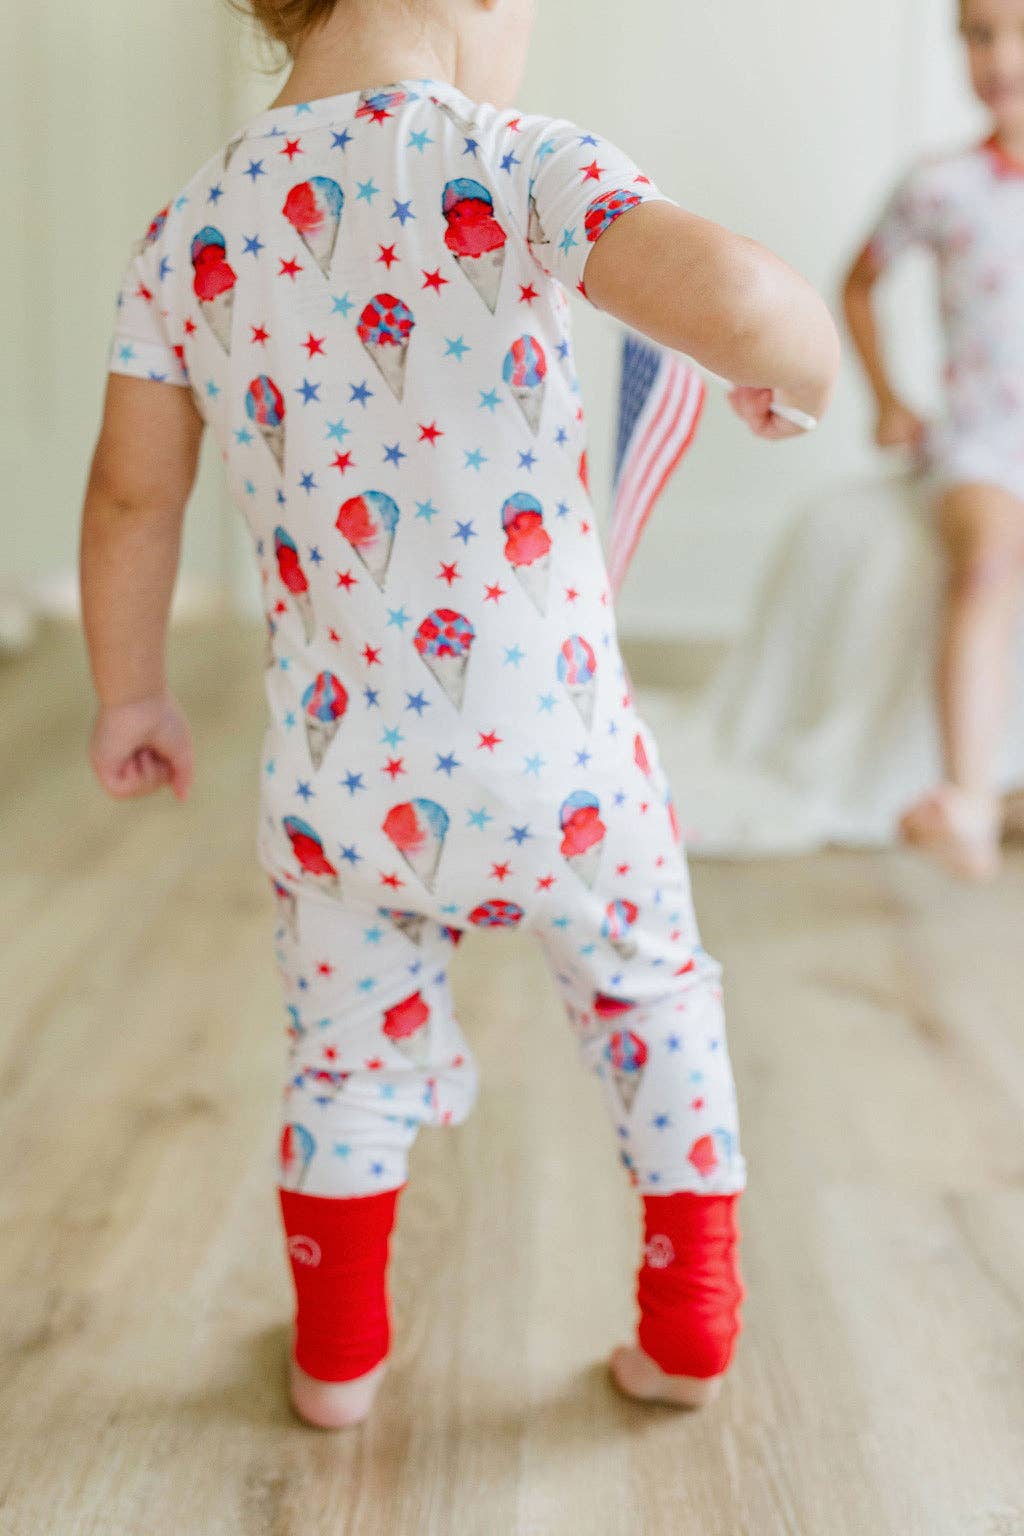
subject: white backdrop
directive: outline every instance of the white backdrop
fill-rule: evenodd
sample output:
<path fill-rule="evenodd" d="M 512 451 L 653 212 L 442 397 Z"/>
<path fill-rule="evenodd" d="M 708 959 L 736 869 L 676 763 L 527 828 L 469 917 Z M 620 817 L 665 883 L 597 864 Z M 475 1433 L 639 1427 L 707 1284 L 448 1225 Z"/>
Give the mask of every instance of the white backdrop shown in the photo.
<path fill-rule="evenodd" d="M 5 570 L 64 585 L 73 566 L 79 496 L 100 399 L 112 300 L 127 250 L 156 208 L 239 121 L 270 99 L 273 81 L 253 73 L 254 54 L 220 0 L 89 0 L 35 0 L 12 10 L 0 62 L 9 126 L 4 176 L 12 234 L 0 246 L 0 287 L 12 309 L 3 330 L 11 341 L 0 420 L 0 464 L 7 493 L 0 504 Z M 923 148 L 956 143 L 977 130 L 961 77 L 948 0 L 787 0 L 783 8 L 658 0 L 597 7 L 589 0 L 539 0 L 538 33 L 522 105 L 574 117 L 628 147 L 665 189 L 691 207 L 770 244 L 834 298 L 840 273 L 897 171 Z M 869 464 L 867 401 L 849 369 L 832 418 L 815 440 L 775 450 L 746 440 L 716 398 L 696 447 L 659 512 L 623 598 L 623 626 L 635 633 L 725 634 L 742 626 L 751 591 L 789 510 L 816 489 Z M 228 582 L 242 601 L 253 596 L 244 539 L 220 492 L 218 467 L 207 465 L 190 522 L 185 565 L 192 584 Z M 577 306 L 577 331 L 591 430 L 593 484 L 600 504 L 607 501 L 617 348 L 610 323 Z M 926 391 L 935 366 L 924 286 L 909 273 L 899 286 L 900 372 Z"/>

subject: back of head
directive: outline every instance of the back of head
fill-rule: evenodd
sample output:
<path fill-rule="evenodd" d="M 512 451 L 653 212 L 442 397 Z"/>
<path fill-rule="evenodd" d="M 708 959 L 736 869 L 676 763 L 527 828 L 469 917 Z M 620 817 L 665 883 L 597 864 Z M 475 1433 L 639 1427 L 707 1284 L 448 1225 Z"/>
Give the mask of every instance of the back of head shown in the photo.
<path fill-rule="evenodd" d="M 230 0 L 235 8 L 252 15 L 271 39 L 281 44 L 292 54 L 308 33 L 327 20 L 336 7 L 337 0 Z"/>

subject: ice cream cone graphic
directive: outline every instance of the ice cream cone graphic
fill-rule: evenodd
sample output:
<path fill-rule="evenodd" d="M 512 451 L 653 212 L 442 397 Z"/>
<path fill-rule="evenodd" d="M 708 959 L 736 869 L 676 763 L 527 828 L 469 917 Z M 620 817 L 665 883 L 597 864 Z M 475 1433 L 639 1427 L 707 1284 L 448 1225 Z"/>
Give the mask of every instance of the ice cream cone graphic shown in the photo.
<path fill-rule="evenodd" d="M 734 1148 L 734 1139 L 730 1131 L 717 1127 L 713 1132 L 698 1138 L 694 1141 L 688 1153 L 688 1159 L 697 1172 L 704 1178 L 708 1178 L 718 1171 L 722 1164 L 731 1162 Z"/>
<path fill-rule="evenodd" d="M 610 902 L 607 907 L 602 927 L 602 935 L 618 955 L 626 961 L 635 957 L 638 947 L 636 940 L 631 933 L 639 914 L 639 908 L 631 901 L 619 899 Z"/>
<path fill-rule="evenodd" d="M 381 828 L 412 871 L 429 891 L 433 890 L 451 818 L 441 805 L 429 799 L 418 798 L 394 806 L 389 810 Z"/>
<path fill-rule="evenodd" d="M 452 609 L 444 608 L 434 610 L 422 621 L 413 639 L 415 649 L 455 708 L 461 709 L 465 691 L 466 675 L 475 634 L 473 626 L 465 616 Z"/>
<path fill-rule="evenodd" d="M 314 770 L 319 770 L 328 750 L 336 735 L 348 705 L 348 697 L 346 691 L 336 676 L 329 672 L 320 672 L 303 694 L 302 701 L 308 746 Z"/>
<path fill-rule="evenodd" d="M 297 937 L 297 899 L 295 894 L 279 881 L 273 880 L 272 885 L 276 908 L 286 933 L 294 942 Z"/>
<path fill-rule="evenodd" d="M 297 1190 L 301 1189 L 316 1150 L 316 1140 L 305 1126 L 293 1122 L 284 1126 L 279 1146 L 279 1160 L 281 1183 L 286 1189 Z"/>
<path fill-rule="evenodd" d="M 410 942 L 418 947 L 422 944 L 424 933 L 429 921 L 427 917 L 419 913 L 385 908 L 380 908 L 380 914 L 390 921 L 394 928 L 405 936 Z"/>
<path fill-rule="evenodd" d="M 307 644 L 311 643 L 315 633 L 315 614 L 306 576 L 302 568 L 294 541 L 284 528 L 279 526 L 274 530 L 275 552 L 280 579 L 287 590 L 302 622 L 304 635 Z"/>
<path fill-rule="evenodd" d="M 442 195 L 442 211 L 446 224 L 445 243 L 461 271 L 469 280 L 493 315 L 496 309 L 504 270 L 507 234 L 495 218 L 492 195 L 482 184 L 470 178 L 456 178 L 445 185 Z"/>
<path fill-rule="evenodd" d="M 517 493 L 507 499 L 502 508 L 502 525 L 506 535 L 504 553 L 518 582 L 542 615 L 546 613 L 550 578 L 551 538 L 544 526 L 542 504 L 534 497 L 526 493 Z"/>
<path fill-rule="evenodd" d="M 647 1044 L 636 1034 L 629 1031 L 618 1031 L 612 1034 L 605 1049 L 605 1058 L 611 1073 L 611 1078 L 625 1115 L 630 1115 L 643 1080 L 648 1057 Z"/>
<path fill-rule="evenodd" d="M 415 325 L 413 313 L 402 300 L 390 294 L 382 293 L 375 296 L 364 308 L 356 329 L 365 351 L 378 369 L 397 400 L 402 401 L 410 339 Z"/>
<path fill-rule="evenodd" d="M 232 138 L 225 147 L 223 158 L 223 168 L 225 172 L 229 170 L 234 156 L 238 149 L 244 141 L 244 134 L 239 134 Z"/>
<path fill-rule="evenodd" d="M 396 531 L 401 515 L 397 503 L 388 495 L 379 491 L 366 491 L 341 504 L 335 526 L 351 545 L 378 587 L 383 590 L 391 557 Z"/>
<path fill-rule="evenodd" d="M 542 223 L 534 196 L 531 189 L 529 200 L 528 236 L 528 242 L 533 247 L 543 246 L 550 243 Z"/>
<path fill-rule="evenodd" d="M 195 235 L 191 243 L 191 259 L 194 271 L 193 290 L 199 302 L 200 311 L 225 353 L 230 353 L 236 274 L 227 260 L 225 236 L 213 226 L 206 226 Z"/>
<path fill-rule="evenodd" d="M 295 858 L 305 875 L 315 880 L 332 894 L 339 894 L 339 883 L 338 872 L 326 857 L 320 837 L 310 825 L 297 816 L 284 817 L 283 827 L 292 847 Z"/>
<path fill-rule="evenodd" d="M 292 187 L 287 195 L 282 212 L 304 243 L 325 277 L 329 277 L 344 205 L 344 195 L 336 180 L 323 176 L 315 176 Z"/>
<path fill-rule="evenodd" d="M 583 883 L 592 889 L 596 882 L 601 863 L 606 829 L 600 818 L 600 804 L 596 796 L 587 791 L 579 790 L 568 796 L 561 807 L 559 819 L 563 835 L 560 850 L 568 865 Z"/>
<path fill-rule="evenodd" d="M 157 213 L 152 220 L 141 242 L 139 242 L 138 249 L 143 250 L 155 244 L 163 232 L 170 209 L 169 203 Z"/>
<path fill-rule="evenodd" d="M 261 375 L 251 381 L 246 394 L 245 405 L 247 416 L 253 422 L 277 463 L 279 469 L 283 474 L 285 457 L 285 406 L 282 392 L 268 375 Z"/>
<path fill-rule="evenodd" d="M 417 94 L 398 85 L 362 92 L 355 115 L 357 119 L 367 119 L 379 125 L 394 115 L 395 110 L 407 102 L 420 99 Z"/>
<path fill-rule="evenodd" d="M 558 679 L 566 689 L 585 727 L 589 731 L 593 722 L 597 682 L 595 653 L 587 640 L 579 635 L 570 635 L 562 645 L 556 665 Z"/>
<path fill-rule="evenodd" d="M 524 335 L 516 340 L 506 355 L 503 366 L 503 378 L 533 434 L 538 434 L 543 410 L 547 364 L 545 355 L 539 341 L 532 336 Z"/>
<path fill-rule="evenodd" d="M 382 1030 L 389 1042 L 417 1067 L 426 1067 L 430 1058 L 430 1009 L 420 992 L 416 992 L 386 1011 L 384 1015 Z"/>

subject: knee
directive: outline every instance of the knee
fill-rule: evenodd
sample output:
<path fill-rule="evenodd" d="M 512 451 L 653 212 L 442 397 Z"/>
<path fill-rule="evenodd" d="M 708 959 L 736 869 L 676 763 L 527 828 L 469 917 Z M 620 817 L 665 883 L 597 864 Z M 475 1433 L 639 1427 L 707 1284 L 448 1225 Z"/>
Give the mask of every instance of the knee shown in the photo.
<path fill-rule="evenodd" d="M 1024 579 L 1024 532 L 1005 524 L 996 524 L 984 530 L 978 530 L 970 537 L 957 542 L 950 550 L 949 577 L 951 591 L 957 596 L 968 597 L 1010 591 L 1019 587 Z"/>

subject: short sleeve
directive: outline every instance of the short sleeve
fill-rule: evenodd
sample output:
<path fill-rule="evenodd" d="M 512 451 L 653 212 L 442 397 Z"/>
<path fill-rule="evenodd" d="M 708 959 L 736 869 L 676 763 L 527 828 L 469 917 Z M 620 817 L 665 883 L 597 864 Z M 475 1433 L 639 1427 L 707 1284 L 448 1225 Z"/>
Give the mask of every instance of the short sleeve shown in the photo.
<path fill-rule="evenodd" d="M 608 141 L 568 123 L 547 121 L 536 131 L 529 163 L 527 234 L 530 250 L 543 269 L 569 289 L 583 289 L 585 266 L 596 242 L 616 220 L 644 202 L 668 201 L 631 158 Z"/>
<path fill-rule="evenodd" d="M 129 261 L 119 295 L 109 366 L 110 372 L 187 386 L 188 380 L 181 351 L 172 345 L 159 298 L 162 260 L 156 250 L 164 216 L 158 215 L 150 227 L 150 232 Z"/>
<path fill-rule="evenodd" d="M 913 247 L 935 248 L 939 238 L 938 219 L 941 203 L 923 170 L 919 168 L 905 177 L 892 194 L 867 245 L 879 269 L 887 267 L 907 250 Z"/>

